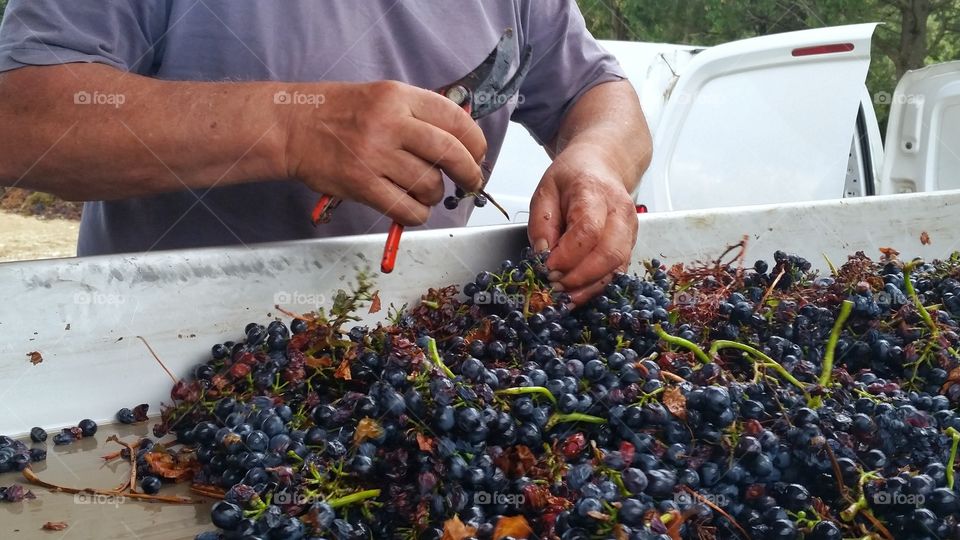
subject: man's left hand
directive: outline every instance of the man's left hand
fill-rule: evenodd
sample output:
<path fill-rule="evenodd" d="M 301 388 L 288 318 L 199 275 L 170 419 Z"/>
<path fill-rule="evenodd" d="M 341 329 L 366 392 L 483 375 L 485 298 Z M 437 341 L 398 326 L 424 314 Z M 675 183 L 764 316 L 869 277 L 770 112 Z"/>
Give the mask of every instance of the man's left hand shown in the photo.
<path fill-rule="evenodd" d="M 615 272 L 626 270 L 638 232 L 638 223 L 634 203 L 625 185 L 625 179 L 610 167 L 600 148 L 583 143 L 566 147 L 548 169 L 533 196 L 529 224 L 529 240 L 537 251 L 552 250 L 546 266 L 551 270 L 550 281 L 556 290 L 567 292 L 575 305 L 580 305 L 599 293 L 612 279 Z"/>

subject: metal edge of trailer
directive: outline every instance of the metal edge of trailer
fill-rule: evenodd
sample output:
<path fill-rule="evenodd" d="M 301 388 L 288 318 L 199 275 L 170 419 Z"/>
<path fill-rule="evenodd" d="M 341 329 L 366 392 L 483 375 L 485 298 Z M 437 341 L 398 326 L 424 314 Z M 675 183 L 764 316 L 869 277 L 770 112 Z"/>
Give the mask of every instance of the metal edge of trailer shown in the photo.
<path fill-rule="evenodd" d="M 138 337 L 142 336 L 177 376 L 185 375 L 193 365 L 207 357 L 211 344 L 240 338 L 245 323 L 283 317 L 274 305 L 299 313 L 330 305 L 335 290 L 348 287 L 360 267 L 373 269 L 383 241 L 383 234 L 258 245 L 254 248 L 228 247 L 0 264 L 0 433 L 17 434 L 36 426 L 55 427 L 74 424 L 80 417 L 109 421 L 117 409 L 148 402 L 154 414 L 161 402 L 169 402 L 170 380 Z M 713 259 L 728 246 L 748 237 L 747 260 L 770 259 L 777 248 L 802 255 L 822 270 L 828 257 L 837 266 L 858 250 L 876 258 L 881 247 L 897 248 L 905 257 L 946 257 L 958 247 L 960 191 L 791 204 L 641 215 L 639 240 L 633 254 L 634 272 L 638 261 L 657 258 L 667 264 Z M 389 306 L 416 302 L 429 287 L 464 284 L 480 270 L 497 266 L 502 259 L 518 256 L 527 239 L 524 225 L 413 232 L 403 237 L 397 270 L 391 275 L 374 274 L 384 310 L 367 318 L 366 323 L 384 319 Z M 28 354 L 37 351 L 43 363 L 32 365 Z M 922 232 L 930 243 L 921 242 Z"/>

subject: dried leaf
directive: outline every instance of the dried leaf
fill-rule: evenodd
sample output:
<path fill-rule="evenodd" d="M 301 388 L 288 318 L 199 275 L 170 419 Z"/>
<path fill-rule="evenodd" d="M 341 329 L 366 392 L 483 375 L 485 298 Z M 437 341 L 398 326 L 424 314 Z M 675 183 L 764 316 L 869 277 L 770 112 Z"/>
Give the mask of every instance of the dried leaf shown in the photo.
<path fill-rule="evenodd" d="M 306 357 L 305 362 L 306 366 L 315 369 L 319 369 L 328 367 L 332 365 L 332 360 L 329 355 L 325 355 L 318 358 L 317 357 L 309 356 Z"/>
<path fill-rule="evenodd" d="M 587 512 L 588 516 L 599 521 L 608 522 L 611 520 L 611 516 L 601 512 L 597 511 L 591 511 L 593 510 Z"/>
<path fill-rule="evenodd" d="M 340 364 L 337 368 L 334 374 L 335 378 L 350 381 L 348 380 L 352 380 L 352 374 L 350 368 L 349 362 L 347 359 L 343 359 Z"/>
<path fill-rule="evenodd" d="M 516 445 L 495 458 L 494 462 L 499 468 L 505 472 L 508 477 L 513 478 L 527 476 L 528 472 L 536 465 L 536 458 L 529 448 L 523 445 Z"/>
<path fill-rule="evenodd" d="M 929 245 L 931 242 L 929 235 L 926 231 L 922 231 L 920 236 L 920 240 L 922 245 Z"/>
<path fill-rule="evenodd" d="M 148 421 L 147 413 L 149 408 L 149 404 L 141 404 L 135 407 L 134 407 L 132 411 L 136 422 Z"/>
<path fill-rule="evenodd" d="M 882 259 L 885 261 L 896 259 L 900 253 L 896 249 L 888 247 L 880 247 L 879 250 L 882 255 Z"/>
<path fill-rule="evenodd" d="M 67 529 L 68 525 L 67 523 L 62 521 L 56 522 L 46 522 L 42 527 L 43 530 L 57 531 L 61 531 Z"/>
<path fill-rule="evenodd" d="M 171 455 L 165 452 L 149 452 L 144 455 L 144 458 L 152 472 L 164 478 L 173 480 L 179 482 L 191 478 L 195 472 L 194 465 L 188 462 L 179 462 Z"/>
<path fill-rule="evenodd" d="M 498 520 L 492 536 L 493 540 L 500 540 L 506 537 L 512 537 L 516 539 L 528 539 L 533 532 L 525 517 L 521 515 L 515 516 L 506 516 L 502 517 Z"/>
<path fill-rule="evenodd" d="M 463 540 L 475 536 L 477 529 L 467 525 L 462 522 L 459 517 L 455 515 L 454 517 L 445 521 L 444 524 L 443 534 L 440 540 Z"/>
<path fill-rule="evenodd" d="M 416 434 L 416 438 L 420 451 L 425 452 L 432 452 L 434 445 L 435 440 L 427 436 L 418 432 Z"/>
<path fill-rule="evenodd" d="M 379 294 L 379 290 L 373 293 L 371 300 L 371 304 L 368 313 L 372 314 L 381 311 L 381 300 Z"/>
<path fill-rule="evenodd" d="M 668 387 L 664 392 L 662 400 L 663 404 L 671 414 L 682 420 L 686 420 L 686 399 L 679 387 Z"/>
<path fill-rule="evenodd" d="M 31 364 L 35 365 L 39 364 L 43 362 L 43 358 L 40 352 L 34 351 L 26 354 L 29 357 Z"/>
<path fill-rule="evenodd" d="M 359 445 L 367 440 L 379 438 L 383 433 L 383 429 L 377 421 L 367 417 L 365 417 L 359 421 L 353 436 L 353 441 L 354 445 Z"/>
<path fill-rule="evenodd" d="M 553 301 L 548 291 L 535 291 L 530 294 L 528 305 L 531 313 L 538 313 L 544 309 L 545 307 L 553 305 Z"/>

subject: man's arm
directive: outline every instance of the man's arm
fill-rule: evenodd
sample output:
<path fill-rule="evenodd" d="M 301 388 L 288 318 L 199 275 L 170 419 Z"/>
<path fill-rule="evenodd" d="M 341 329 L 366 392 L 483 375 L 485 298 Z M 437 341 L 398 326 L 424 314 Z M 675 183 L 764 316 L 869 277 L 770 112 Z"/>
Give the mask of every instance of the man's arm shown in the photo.
<path fill-rule="evenodd" d="M 637 237 L 638 222 L 631 193 L 649 164 L 652 152 L 652 140 L 637 96 L 630 82 L 623 80 L 600 84 L 587 91 L 565 115 L 556 137 L 546 148 L 554 160 L 541 181 L 532 199 L 529 232 L 530 242 L 538 251 L 552 249 L 547 264 L 556 289 L 569 292 L 575 304 L 581 304 L 600 291 L 611 279 L 614 272 L 625 270 Z"/>
<path fill-rule="evenodd" d="M 117 199 L 194 188 L 204 188 L 258 181 L 297 179 L 319 192 L 366 203 L 403 224 L 421 224 L 443 196 L 441 169 L 468 191 L 478 190 L 483 178 L 479 165 L 487 146 L 477 124 L 454 103 L 434 93 L 396 82 L 299 84 L 271 82 L 231 83 L 159 81 L 96 64 L 70 64 L 46 67 L 27 67 L 0 74 L 0 169 L 0 185 L 15 185 L 50 192 L 75 200 Z M 289 103 L 297 93 L 314 98 L 305 104 Z"/>

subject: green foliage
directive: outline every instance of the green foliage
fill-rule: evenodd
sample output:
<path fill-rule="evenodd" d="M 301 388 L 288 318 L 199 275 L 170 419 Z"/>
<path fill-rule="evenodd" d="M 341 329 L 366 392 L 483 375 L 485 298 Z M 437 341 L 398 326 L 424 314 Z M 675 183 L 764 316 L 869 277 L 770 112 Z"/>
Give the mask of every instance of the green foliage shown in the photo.
<path fill-rule="evenodd" d="M 950 0 L 682 0 L 670 2 L 658 0 L 577 0 L 589 27 L 597 38 L 701 45 L 710 46 L 738 39 L 811 28 L 868 22 L 883 22 L 874 35 L 871 67 L 867 81 L 868 90 L 875 96 L 881 92 L 892 93 L 903 72 L 929 64 L 960 58 L 960 3 Z M 889 112 L 886 104 L 878 103 L 876 109 L 882 128 Z"/>

